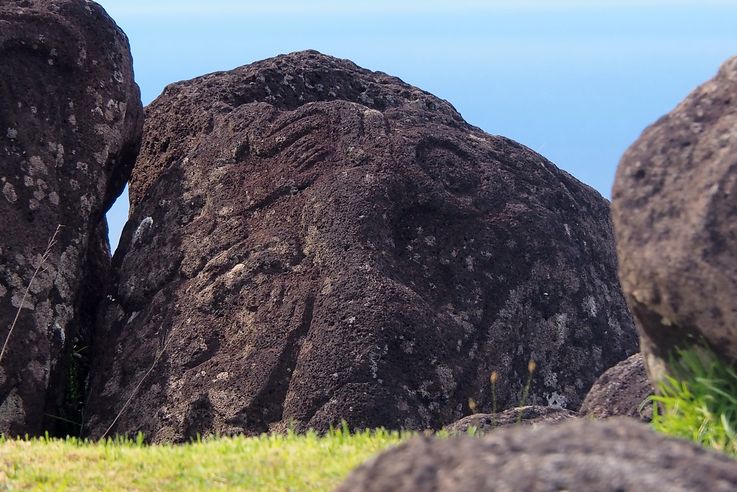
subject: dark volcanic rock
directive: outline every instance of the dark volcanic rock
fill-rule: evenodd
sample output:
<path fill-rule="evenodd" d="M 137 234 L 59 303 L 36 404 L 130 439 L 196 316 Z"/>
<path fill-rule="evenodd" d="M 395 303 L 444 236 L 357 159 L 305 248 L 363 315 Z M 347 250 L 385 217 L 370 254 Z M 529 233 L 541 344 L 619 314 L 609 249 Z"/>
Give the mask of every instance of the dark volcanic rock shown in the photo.
<path fill-rule="evenodd" d="M 509 409 L 495 414 L 474 414 L 463 418 L 445 427 L 445 429 L 452 434 L 466 434 L 470 428 L 474 428 L 477 433 L 485 434 L 494 429 L 522 424 L 529 425 L 550 424 L 562 422 L 577 417 L 577 413 L 566 409 L 544 406 L 526 406 Z"/>
<path fill-rule="evenodd" d="M 130 187 L 132 212 L 118 251 L 110 301 L 105 305 L 89 411 L 91 435 L 100 435 L 152 365 L 156 365 L 113 430 L 122 433 L 142 431 L 155 440 L 179 440 L 201 433 L 260 432 L 289 425 L 325 429 L 345 418 L 351 427 L 437 428 L 461 418 L 472 396 L 481 411 L 492 411 L 489 373 L 497 370 L 499 410 L 519 403 L 530 357 L 539 363 L 528 400 L 529 404 L 558 404 L 576 409 L 598 374 L 636 351 L 636 334 L 618 286 L 608 205 L 599 195 L 524 146 L 467 125 L 450 104 L 395 78 L 314 52 L 301 52 L 172 85 L 148 109 L 144 141 Z"/>
<path fill-rule="evenodd" d="M 723 356 L 737 362 L 737 200 L 737 57 L 724 64 L 715 78 L 698 88 L 671 112 L 646 130 L 637 142 L 625 152 L 619 167 L 613 192 L 613 215 L 616 228 L 621 280 L 629 303 L 641 329 L 642 349 L 648 369 L 655 380 L 662 377 L 668 358 L 674 347 L 691 344 L 702 338 Z"/>
<path fill-rule="evenodd" d="M 737 485 L 737 463 L 727 456 L 702 449 L 693 443 L 665 437 L 654 432 L 647 425 L 628 418 L 615 418 L 604 421 L 576 420 L 556 425 L 527 426 L 500 430 L 482 438 L 461 437 L 448 439 L 418 438 L 385 452 L 357 469 L 338 487 L 337 492 L 422 491 L 460 492 L 464 491 L 510 491 L 551 492 L 564 490 L 614 492 L 653 490 L 684 491 L 733 491 Z"/>
<path fill-rule="evenodd" d="M 75 419 L 66 407 L 82 397 L 80 391 L 64 391 L 72 348 L 81 349 L 90 329 L 86 324 L 93 314 L 110 263 L 104 214 L 128 179 L 141 137 L 143 115 L 138 88 L 134 82 L 127 38 L 97 3 L 81 0 L 3 0 L 0 4 L 0 222 L 3 233 L 0 245 L 0 344 L 6 337 L 26 288 L 57 225 L 64 225 L 50 256 L 32 286 L 0 366 L 0 434 L 35 434 L 54 425 L 43 423 L 44 413 Z"/>
<path fill-rule="evenodd" d="M 652 417 L 652 403 L 643 404 L 647 398 L 653 394 L 654 390 L 648 378 L 642 355 L 638 353 L 623 361 L 606 371 L 594 384 L 585 399 L 580 411 L 581 414 L 598 418 L 606 418 L 614 416 L 626 416 L 638 418 L 644 421 L 650 421 Z"/>

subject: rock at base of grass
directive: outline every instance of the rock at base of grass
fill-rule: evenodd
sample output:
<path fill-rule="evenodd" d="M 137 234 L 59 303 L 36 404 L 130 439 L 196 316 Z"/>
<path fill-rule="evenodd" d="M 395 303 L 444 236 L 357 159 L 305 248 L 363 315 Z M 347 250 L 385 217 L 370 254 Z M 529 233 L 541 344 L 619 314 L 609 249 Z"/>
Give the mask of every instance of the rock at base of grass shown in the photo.
<path fill-rule="evenodd" d="M 627 416 L 637 418 L 649 422 L 652 417 L 652 402 L 645 402 L 649 396 L 653 395 L 654 390 L 649 380 L 643 359 L 641 354 L 636 354 L 606 371 L 596 382 L 588 393 L 580 410 L 580 414 L 597 418 L 606 418 L 614 416 Z"/>
<path fill-rule="evenodd" d="M 703 449 L 689 442 L 665 437 L 652 431 L 648 426 L 629 418 L 614 418 L 604 421 L 576 420 L 556 425 L 502 429 L 483 438 L 462 437 L 446 439 L 420 437 L 381 454 L 355 470 L 336 491 L 341 492 L 417 491 L 432 490 L 447 492 L 476 491 L 527 491 L 594 490 L 604 492 L 616 492 L 651 490 L 686 491 L 733 491 L 737 482 L 737 463 L 727 456 Z"/>
<path fill-rule="evenodd" d="M 509 409 L 495 414 L 476 414 L 465 417 L 445 427 L 445 429 L 452 434 L 463 434 L 468 432 L 469 428 L 473 428 L 477 433 L 484 434 L 495 429 L 521 424 L 528 425 L 537 425 L 545 423 L 554 423 L 563 422 L 578 417 L 576 413 L 566 409 L 543 406 L 526 406 Z"/>

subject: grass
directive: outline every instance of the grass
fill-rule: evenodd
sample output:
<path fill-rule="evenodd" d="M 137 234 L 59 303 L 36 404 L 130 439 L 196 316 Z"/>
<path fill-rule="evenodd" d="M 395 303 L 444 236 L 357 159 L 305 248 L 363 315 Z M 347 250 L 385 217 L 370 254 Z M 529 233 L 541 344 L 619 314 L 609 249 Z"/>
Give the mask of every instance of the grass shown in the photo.
<path fill-rule="evenodd" d="M 730 455 L 737 456 L 737 377 L 735 369 L 715 355 L 711 350 L 701 347 L 694 347 L 689 349 L 679 349 L 670 364 L 671 374 L 658 386 L 658 395 L 649 398 L 655 403 L 652 425 L 658 431 L 676 437 L 684 438 Z"/>
<path fill-rule="evenodd" d="M 280 491 L 328 491 L 334 489 L 353 469 L 375 454 L 408 438 L 411 434 L 376 430 L 352 433 L 342 428 L 322 436 L 312 433 L 303 434 L 265 435 L 250 438 L 242 437 L 206 439 L 183 445 L 143 445 L 142 440 L 130 441 L 108 439 L 95 443 L 74 438 L 17 440 L 0 439 L 0 490 L 58 490 L 63 491 L 86 490 L 110 491 L 114 490 L 159 491 L 217 490 Z"/>

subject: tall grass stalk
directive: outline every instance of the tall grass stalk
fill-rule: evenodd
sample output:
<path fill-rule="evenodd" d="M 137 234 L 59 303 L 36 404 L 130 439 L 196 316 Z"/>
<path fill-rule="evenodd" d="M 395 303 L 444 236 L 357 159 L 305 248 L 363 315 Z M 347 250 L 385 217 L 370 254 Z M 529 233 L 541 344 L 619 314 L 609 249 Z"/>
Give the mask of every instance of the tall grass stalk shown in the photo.
<path fill-rule="evenodd" d="M 490 377 L 489 376 L 491 386 L 492 398 L 492 426 L 494 426 L 496 418 L 497 406 L 496 386 L 498 379 L 499 375 L 496 370 L 491 372 Z"/>
<path fill-rule="evenodd" d="M 521 423 L 523 416 L 524 412 L 523 407 L 525 407 L 528 399 L 533 375 L 537 367 L 536 363 L 532 358 L 528 363 L 528 377 L 525 385 L 523 391 L 522 397 L 519 405 L 521 408 L 517 418 L 517 424 Z"/>
<path fill-rule="evenodd" d="M 63 226 L 59 224 L 50 239 L 40 261 L 36 267 L 30 280 L 27 286 L 13 321 L 0 351 L 0 364 L 1 364 L 7 348 L 9 341 L 18 321 L 33 284 L 38 274 L 51 255 L 53 248 L 57 242 L 57 237 Z"/>

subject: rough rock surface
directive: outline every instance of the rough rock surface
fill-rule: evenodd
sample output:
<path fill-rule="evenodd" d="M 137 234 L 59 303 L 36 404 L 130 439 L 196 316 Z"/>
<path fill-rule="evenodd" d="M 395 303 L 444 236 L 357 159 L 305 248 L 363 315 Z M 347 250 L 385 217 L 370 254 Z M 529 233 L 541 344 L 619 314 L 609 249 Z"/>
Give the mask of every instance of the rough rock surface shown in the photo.
<path fill-rule="evenodd" d="M 654 389 L 649 380 L 642 356 L 638 353 L 623 361 L 608 370 L 596 381 L 587 395 L 580 410 L 581 415 L 605 418 L 616 416 L 627 416 L 637 418 L 649 422 L 652 418 L 652 403 L 643 404 L 647 398 L 654 394 Z"/>
<path fill-rule="evenodd" d="M 105 277 L 110 264 L 104 213 L 121 190 L 129 176 L 141 137 L 143 115 L 138 88 L 134 82 L 127 38 L 97 3 L 81 0 L 5 0 L 0 3 L 0 225 L 3 232 L 0 244 L 0 344 L 4 343 L 27 286 L 57 225 L 64 225 L 49 258 L 31 288 L 0 365 L 0 434 L 34 434 L 54 427 L 54 422 L 43 423 L 44 414 L 76 418 L 65 411 L 83 396 L 76 383 L 71 389 L 66 386 L 71 351 L 82 349 L 87 335 L 86 322 L 94 314 L 96 300 L 100 295 L 99 280 Z"/>
<path fill-rule="evenodd" d="M 445 429 L 452 434 L 466 434 L 471 426 L 479 434 L 484 434 L 496 429 L 520 424 L 531 425 L 549 424 L 563 422 L 578 417 L 577 413 L 566 409 L 544 406 L 526 406 L 509 409 L 495 414 L 474 414 L 463 418 L 445 427 Z"/>
<path fill-rule="evenodd" d="M 104 305 L 89 410 L 91 435 L 101 434 L 139 383 L 141 388 L 112 431 L 123 433 L 143 431 L 154 440 L 182 440 L 200 433 L 263 432 L 289 425 L 325 429 L 345 418 L 351 427 L 438 428 L 462 417 L 472 396 L 481 411 L 491 411 L 490 372 L 498 371 L 498 409 L 510 408 L 520 401 L 530 357 L 538 364 L 528 403 L 578 408 L 590 385 L 605 370 L 636 351 L 636 334 L 618 285 L 608 204 L 601 196 L 526 147 L 467 125 L 450 104 L 392 77 L 314 52 L 300 52 L 171 85 L 148 107 L 143 146 L 130 185 L 132 211 L 115 258 L 111 300 Z"/>
<path fill-rule="evenodd" d="M 422 491 L 510 491 L 551 492 L 564 490 L 614 492 L 653 490 L 684 491 L 733 491 L 737 485 L 737 467 L 734 460 L 724 455 L 705 450 L 689 442 L 665 437 L 654 432 L 646 424 L 622 417 L 601 421 L 581 419 L 556 425 L 502 429 L 482 438 L 461 437 L 448 439 L 417 438 L 388 451 L 358 468 L 338 487 L 337 492 Z"/>
<path fill-rule="evenodd" d="M 737 57 L 726 62 L 715 78 L 698 88 L 672 111 L 646 130 L 637 142 L 626 151 L 619 166 L 613 191 L 613 213 L 623 289 L 641 330 L 642 349 L 648 369 L 656 380 L 661 378 L 673 348 L 702 338 L 722 355 L 737 362 L 737 219 L 737 65 Z"/>

